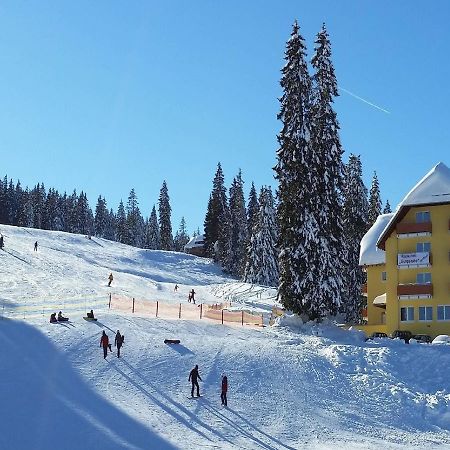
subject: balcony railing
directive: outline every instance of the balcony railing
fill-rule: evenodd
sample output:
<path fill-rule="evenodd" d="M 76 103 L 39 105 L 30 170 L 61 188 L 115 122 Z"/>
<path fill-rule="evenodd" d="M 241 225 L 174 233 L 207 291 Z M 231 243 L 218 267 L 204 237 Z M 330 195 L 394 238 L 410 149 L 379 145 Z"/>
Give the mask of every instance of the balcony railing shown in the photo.
<path fill-rule="evenodd" d="M 398 223 L 396 226 L 396 230 L 397 234 L 405 234 L 426 233 L 431 233 L 432 231 L 432 223 L 430 222 L 421 222 L 419 223 Z"/>
<path fill-rule="evenodd" d="M 413 283 L 409 284 L 399 284 L 397 287 L 397 296 L 407 296 L 424 295 L 428 295 L 433 296 L 433 286 L 431 283 L 423 284 L 416 284 Z"/>

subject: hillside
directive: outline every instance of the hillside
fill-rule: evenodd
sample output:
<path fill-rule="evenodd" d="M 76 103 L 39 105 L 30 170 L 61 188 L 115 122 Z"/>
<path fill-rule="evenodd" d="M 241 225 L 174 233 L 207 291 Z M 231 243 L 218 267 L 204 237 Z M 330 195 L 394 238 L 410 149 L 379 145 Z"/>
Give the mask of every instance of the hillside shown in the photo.
<path fill-rule="evenodd" d="M 63 233 L 0 226 L 5 238 L 5 251 L 0 253 L 2 318 L 0 322 L 0 341 L 2 345 L 2 374 L 0 386 L 1 423 L 0 448 L 9 449 L 173 449 L 327 449 L 341 447 L 349 449 L 450 448 L 450 382 L 445 370 L 450 362 L 450 346 L 405 345 L 400 341 L 380 341 L 364 342 L 359 334 L 342 330 L 330 324 L 313 326 L 286 319 L 275 327 L 225 326 L 206 320 L 170 320 L 107 309 L 108 293 L 176 303 L 185 302 L 188 290 L 194 288 L 199 302 L 212 303 L 226 299 L 238 308 L 267 311 L 274 300 L 273 290 L 245 285 L 223 276 L 216 266 L 203 259 L 178 253 L 145 251 L 108 241 Z M 112 352 L 105 361 L 98 343 L 103 329 L 112 339 L 117 328 L 126 336 L 121 359 Z M 197 363 L 200 369 L 202 398 L 190 400 L 189 371 Z M 59 306 L 70 315 L 71 322 L 64 324 L 50 324 L 46 313 L 48 305 Z M 228 409 L 220 405 L 220 375 L 226 372 L 229 380 Z M 82 319 L 86 309 L 94 301 L 98 322 L 90 323 Z M 182 340 L 179 346 L 167 346 L 163 340 L 175 337 Z M 112 288 L 107 287 L 108 272 L 115 274 Z M 39 244 L 37 253 L 32 250 L 35 240 Z M 181 287 L 174 293 L 175 282 Z"/>

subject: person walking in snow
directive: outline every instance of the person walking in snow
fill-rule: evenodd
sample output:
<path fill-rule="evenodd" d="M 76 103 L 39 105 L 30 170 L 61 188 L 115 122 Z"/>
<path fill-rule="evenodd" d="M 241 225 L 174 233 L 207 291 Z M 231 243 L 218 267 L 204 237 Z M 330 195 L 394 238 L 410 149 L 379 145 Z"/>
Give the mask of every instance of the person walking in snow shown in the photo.
<path fill-rule="evenodd" d="M 227 377 L 224 373 L 222 376 L 221 391 L 221 399 L 222 405 L 227 406 L 227 394 L 228 384 Z"/>
<path fill-rule="evenodd" d="M 191 371 L 189 375 L 188 381 L 191 381 L 192 385 L 191 393 L 191 397 L 194 397 L 194 389 L 196 386 L 197 393 L 197 397 L 200 397 L 198 379 L 202 381 L 202 379 L 198 371 L 198 365 L 195 365 L 195 366 Z"/>
<path fill-rule="evenodd" d="M 174 291 L 175 292 L 177 292 L 178 288 L 178 284 L 175 284 Z"/>
<path fill-rule="evenodd" d="M 195 292 L 193 288 L 190 293 L 190 297 L 194 304 L 195 304 Z"/>
<path fill-rule="evenodd" d="M 118 329 L 115 338 L 115 342 L 114 344 L 117 348 L 117 357 L 120 357 L 120 350 L 123 344 L 124 340 L 124 336 L 120 334 L 120 332 Z"/>
<path fill-rule="evenodd" d="M 113 280 L 113 275 L 111 272 L 108 278 L 109 280 L 108 287 L 110 286 Z"/>
<path fill-rule="evenodd" d="M 111 344 L 109 344 L 109 339 L 107 334 L 103 330 L 102 335 L 100 341 L 100 347 L 103 347 L 104 359 L 107 357 L 108 349 L 108 347 L 111 351 Z"/>
<path fill-rule="evenodd" d="M 0 249 L 3 249 L 4 245 L 4 239 L 3 235 L 0 235 Z"/>
<path fill-rule="evenodd" d="M 38 249 L 38 242 L 36 241 L 34 245 L 34 251 L 37 251 Z"/>

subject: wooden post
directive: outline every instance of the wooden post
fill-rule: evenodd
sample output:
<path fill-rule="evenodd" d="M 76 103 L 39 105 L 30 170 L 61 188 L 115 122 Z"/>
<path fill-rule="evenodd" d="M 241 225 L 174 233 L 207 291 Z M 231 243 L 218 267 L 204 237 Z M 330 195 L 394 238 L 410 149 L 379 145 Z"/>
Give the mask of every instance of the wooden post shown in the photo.
<path fill-rule="evenodd" d="M 222 319 L 222 325 L 224 322 L 224 311 L 222 308 L 222 315 L 221 313 Z"/>
<path fill-rule="evenodd" d="M 111 307 L 111 292 L 109 295 L 109 310 Z"/>
<path fill-rule="evenodd" d="M 158 317 L 158 313 L 159 303 L 157 300 L 156 305 L 156 317 Z"/>
<path fill-rule="evenodd" d="M 200 304 L 200 319 L 202 319 L 202 305 L 204 304 Z"/>
<path fill-rule="evenodd" d="M 181 302 L 179 305 L 179 319 L 181 319 Z"/>
<path fill-rule="evenodd" d="M 241 314 L 242 312 L 241 317 L 241 324 L 243 327 L 244 321 L 244 312 L 242 309 Z"/>
<path fill-rule="evenodd" d="M 134 314 L 135 310 L 135 299 L 133 296 L 132 303 L 132 311 Z"/>
<path fill-rule="evenodd" d="M 261 314 L 261 326 L 265 325 L 264 324 L 264 320 L 262 312 Z"/>

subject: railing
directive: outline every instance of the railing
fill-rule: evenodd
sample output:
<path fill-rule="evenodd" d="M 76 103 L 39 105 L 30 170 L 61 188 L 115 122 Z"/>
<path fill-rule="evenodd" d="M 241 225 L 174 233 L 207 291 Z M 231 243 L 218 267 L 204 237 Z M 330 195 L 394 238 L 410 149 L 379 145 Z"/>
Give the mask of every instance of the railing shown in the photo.
<path fill-rule="evenodd" d="M 404 234 L 425 233 L 423 232 L 431 233 L 432 231 L 432 222 L 421 222 L 419 223 L 398 223 L 396 226 L 396 230 L 397 234 Z"/>
<path fill-rule="evenodd" d="M 405 296 L 424 295 L 428 295 L 433 296 L 433 286 L 431 283 L 425 284 L 416 284 L 413 283 L 409 284 L 399 284 L 397 287 L 397 296 Z"/>

